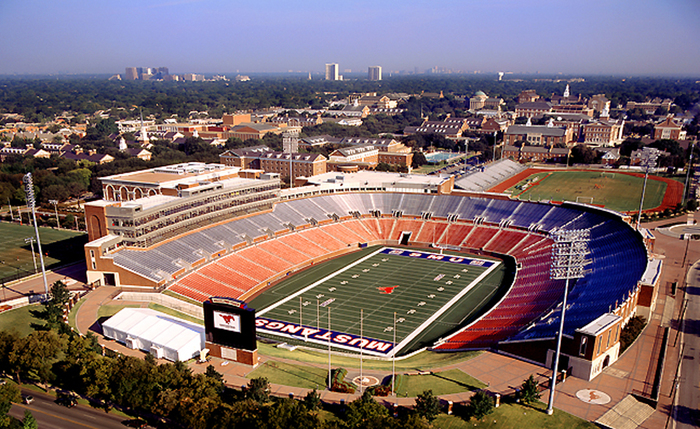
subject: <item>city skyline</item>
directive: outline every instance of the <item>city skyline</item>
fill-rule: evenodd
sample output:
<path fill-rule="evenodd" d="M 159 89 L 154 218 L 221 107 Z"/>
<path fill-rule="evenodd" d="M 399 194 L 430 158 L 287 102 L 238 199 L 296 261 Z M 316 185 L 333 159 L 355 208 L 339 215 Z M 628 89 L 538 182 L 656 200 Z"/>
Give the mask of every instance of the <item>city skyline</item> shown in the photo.
<path fill-rule="evenodd" d="M 172 73 L 263 73 L 300 72 L 323 73 L 325 64 L 338 63 L 340 72 L 366 73 L 368 66 L 381 65 L 385 76 L 400 70 L 421 71 L 437 68 L 468 73 L 483 72 L 650 75 L 700 75 L 700 28 L 693 20 L 700 15 L 700 3 L 693 0 L 593 1 L 571 3 L 540 0 L 525 2 L 510 0 L 461 2 L 442 0 L 427 4 L 399 1 L 338 3 L 314 1 L 294 4 L 273 0 L 252 4 L 231 4 L 220 0 L 126 1 L 115 3 L 72 1 L 62 2 L 9 0 L 0 3 L 0 21 L 7 38 L 0 48 L 0 74 L 123 74 L 126 67 L 144 64 L 169 67 Z"/>

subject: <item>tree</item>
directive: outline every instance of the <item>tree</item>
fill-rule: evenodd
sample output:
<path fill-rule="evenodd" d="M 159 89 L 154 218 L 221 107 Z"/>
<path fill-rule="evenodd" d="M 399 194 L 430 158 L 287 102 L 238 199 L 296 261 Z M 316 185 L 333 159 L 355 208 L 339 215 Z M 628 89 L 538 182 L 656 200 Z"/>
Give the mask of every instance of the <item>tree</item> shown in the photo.
<path fill-rule="evenodd" d="M 426 418 L 430 423 L 436 418 L 440 411 L 440 403 L 438 398 L 433 394 L 432 390 L 426 390 L 417 396 L 415 400 L 415 404 L 416 404 L 414 409 L 418 415 Z"/>
<path fill-rule="evenodd" d="M 410 165 L 414 168 L 420 167 L 421 166 L 427 164 L 427 160 L 423 152 L 413 152 L 412 165 Z"/>
<path fill-rule="evenodd" d="M 306 396 L 304 397 L 303 402 L 305 406 L 308 411 L 316 411 L 320 407 L 321 403 L 320 395 L 318 393 L 315 388 L 312 391 L 308 392 Z"/>
<path fill-rule="evenodd" d="M 494 404 L 494 400 L 490 395 L 483 391 L 478 391 L 471 397 L 469 402 L 467 406 L 467 412 L 470 417 L 475 417 L 476 419 L 480 419 L 489 414 L 493 412 Z"/>
<path fill-rule="evenodd" d="M 13 418 L 7 415 L 13 402 L 20 402 L 20 391 L 18 386 L 13 383 L 6 383 L 0 387 L 0 427 L 8 427 Z"/>
<path fill-rule="evenodd" d="M 27 409 L 25 409 L 23 421 L 22 419 L 22 429 L 38 429 L 38 423 L 31 412 Z"/>
<path fill-rule="evenodd" d="M 528 404 L 537 400 L 541 397 L 541 395 L 538 389 L 540 384 L 535 380 L 533 375 L 530 375 L 529 378 L 524 381 L 521 387 L 519 394 L 519 398 L 523 403 Z"/>
<path fill-rule="evenodd" d="M 387 409 L 376 401 L 368 390 L 365 390 L 362 396 L 349 404 L 346 413 L 346 421 L 349 427 L 353 428 L 378 427 L 376 428 L 388 426 L 387 421 L 389 414 Z"/>
<path fill-rule="evenodd" d="M 70 293 L 64 283 L 59 280 L 53 284 L 50 290 L 50 299 L 43 303 L 43 311 L 38 311 L 34 313 L 36 317 L 46 321 L 46 328 L 51 329 L 58 329 L 65 324 L 63 324 L 63 317 L 65 305 L 70 300 Z"/>
<path fill-rule="evenodd" d="M 265 403 L 269 401 L 270 387 L 268 379 L 264 377 L 257 378 L 251 379 L 245 392 L 246 399 L 250 399 L 256 402 L 261 404 Z"/>
<path fill-rule="evenodd" d="M 571 149 L 570 164 L 591 164 L 596 160 L 596 156 L 594 151 L 590 147 L 580 144 L 575 146 Z"/>

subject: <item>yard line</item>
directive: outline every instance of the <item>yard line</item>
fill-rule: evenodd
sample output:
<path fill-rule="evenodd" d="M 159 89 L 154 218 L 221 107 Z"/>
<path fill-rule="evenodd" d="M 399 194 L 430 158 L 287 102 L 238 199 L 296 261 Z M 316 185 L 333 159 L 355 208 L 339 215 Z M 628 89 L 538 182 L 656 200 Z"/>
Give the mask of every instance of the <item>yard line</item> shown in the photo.
<path fill-rule="evenodd" d="M 264 309 L 257 313 L 258 317 L 259 316 L 275 308 L 300 295 L 312 289 L 318 285 L 336 276 L 357 265 L 361 263 L 384 250 L 385 248 L 384 246 L 376 251 L 335 272 L 317 281 L 282 300 Z"/>

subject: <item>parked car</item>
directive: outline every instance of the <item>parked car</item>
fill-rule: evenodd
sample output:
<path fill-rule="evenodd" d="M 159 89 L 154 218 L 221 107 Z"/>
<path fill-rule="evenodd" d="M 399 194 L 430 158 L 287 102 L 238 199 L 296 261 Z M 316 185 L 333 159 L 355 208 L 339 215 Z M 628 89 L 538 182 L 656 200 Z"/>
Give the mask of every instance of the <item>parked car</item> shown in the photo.
<path fill-rule="evenodd" d="M 147 422 L 145 420 L 137 418 L 138 419 L 133 419 L 123 422 L 127 427 L 140 428 L 144 428 L 147 426 Z"/>
<path fill-rule="evenodd" d="M 76 397 L 70 394 L 63 393 L 59 393 L 57 398 L 56 401 L 57 404 L 65 406 L 69 408 L 75 407 L 78 403 Z"/>

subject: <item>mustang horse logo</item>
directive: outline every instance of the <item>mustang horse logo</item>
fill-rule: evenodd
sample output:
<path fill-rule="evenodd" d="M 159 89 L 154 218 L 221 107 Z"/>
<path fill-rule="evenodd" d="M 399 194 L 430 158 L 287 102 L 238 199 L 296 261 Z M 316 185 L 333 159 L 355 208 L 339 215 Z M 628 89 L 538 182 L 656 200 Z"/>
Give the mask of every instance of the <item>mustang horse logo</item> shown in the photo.
<path fill-rule="evenodd" d="M 224 320 L 224 322 L 228 325 L 235 321 L 235 317 L 231 315 L 223 315 L 223 314 L 219 316 Z"/>
<path fill-rule="evenodd" d="M 394 285 L 396 286 L 379 287 L 377 288 L 381 293 L 382 294 L 392 294 L 394 290 L 394 289 L 398 287 L 398 285 Z"/>

